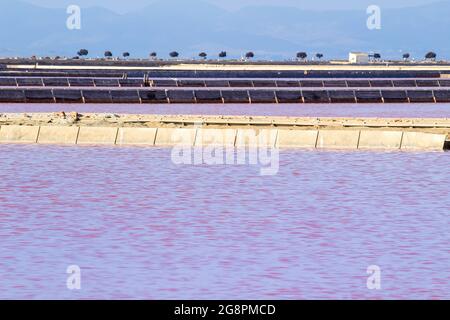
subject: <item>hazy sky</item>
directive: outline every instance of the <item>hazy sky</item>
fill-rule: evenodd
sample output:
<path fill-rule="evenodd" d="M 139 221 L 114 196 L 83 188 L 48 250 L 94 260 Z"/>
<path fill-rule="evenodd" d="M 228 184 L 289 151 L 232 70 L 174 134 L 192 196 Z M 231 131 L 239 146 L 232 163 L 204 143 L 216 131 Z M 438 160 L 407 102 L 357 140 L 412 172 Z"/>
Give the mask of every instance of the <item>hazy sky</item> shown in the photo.
<path fill-rule="evenodd" d="M 229 9 L 233 9 L 249 5 L 260 4 L 293 6 L 306 9 L 324 10 L 331 9 L 356 9 L 365 8 L 369 5 L 374 4 L 384 7 L 400 7 L 427 4 L 440 1 L 438 0 L 346 0 L 342 1 L 334 0 L 322 0 L 318 1 L 310 0 L 183 0 L 188 2 L 201 1 L 211 3 Z M 51 7 L 63 7 L 72 4 L 77 4 L 81 6 L 92 6 L 96 5 L 111 9 L 119 12 L 123 12 L 136 10 L 159 0 L 129 0 L 125 1 L 115 0 L 20 0 L 40 5 Z"/>
<path fill-rule="evenodd" d="M 351 51 L 381 52 L 384 57 L 398 57 L 405 49 L 416 57 L 423 57 L 426 51 L 438 51 L 440 56 L 450 57 L 450 42 L 441 40 L 449 38 L 450 22 L 448 18 L 450 10 L 450 0 L 230 0 L 18 0 L 0 0 L 0 7 L 18 8 L 0 20 L 1 30 L 8 30 L 14 25 L 15 38 L 8 32 L 0 32 L 0 55 L 72 55 L 81 48 L 88 48 L 92 56 L 100 56 L 106 49 L 118 53 L 128 50 L 135 56 L 144 57 L 154 49 L 162 56 L 173 50 L 177 50 L 183 55 L 189 57 L 197 55 L 200 50 L 210 53 L 225 50 L 236 58 L 251 49 L 260 57 L 271 59 L 291 58 L 296 51 L 305 50 L 309 53 L 322 52 L 328 57 L 344 57 Z M 118 12 L 135 11 L 125 16 L 112 15 L 104 10 L 88 10 L 84 16 L 81 30 L 68 30 L 66 24 L 67 15 L 65 8 L 70 4 L 79 5 L 85 8 L 93 6 L 102 7 Z M 378 5 L 383 9 L 382 28 L 376 31 L 367 29 L 366 7 L 373 4 Z M 60 8 L 51 10 L 42 10 L 16 4 L 23 1 L 46 7 Z M 232 12 L 234 8 L 257 5 L 258 9 Z M 225 12 L 199 3 L 213 4 L 232 10 Z M 429 8 L 412 8 L 408 10 L 387 10 L 393 8 L 404 8 L 429 4 Z M 329 13 L 321 12 L 338 9 L 355 10 Z M 297 9 L 315 10 L 311 12 L 291 10 L 291 6 Z M 20 9 L 30 14 L 30 19 L 26 19 Z M 263 4 L 275 6 L 262 8 Z M 156 1 L 161 4 L 152 6 Z M 149 7 L 144 12 L 143 7 Z"/>

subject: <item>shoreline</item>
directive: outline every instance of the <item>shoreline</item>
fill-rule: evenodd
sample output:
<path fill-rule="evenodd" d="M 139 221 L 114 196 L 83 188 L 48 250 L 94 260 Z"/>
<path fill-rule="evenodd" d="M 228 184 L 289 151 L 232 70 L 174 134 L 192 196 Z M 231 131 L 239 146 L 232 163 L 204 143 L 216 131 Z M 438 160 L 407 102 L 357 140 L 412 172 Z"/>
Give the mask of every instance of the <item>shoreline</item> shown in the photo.
<path fill-rule="evenodd" d="M 222 64 L 212 63 L 208 64 L 202 63 L 197 64 L 189 63 L 161 64 L 162 65 L 148 66 L 144 65 L 140 66 L 112 65 L 103 65 L 99 64 L 95 65 L 43 64 L 36 63 L 34 64 L 6 64 L 6 70 L 11 70 L 16 69 L 23 70 L 120 70 L 118 71 L 127 70 L 133 71 L 142 70 L 168 70 L 211 71 L 450 71 L 450 64 L 410 64 L 406 65 L 394 64 L 275 64 L 252 64 L 248 63 L 236 64 Z"/>
<path fill-rule="evenodd" d="M 341 127 L 346 128 L 353 127 L 376 128 L 406 128 L 428 130 L 438 130 L 447 131 L 450 135 L 450 118 L 412 118 L 352 117 L 303 117 L 281 116 L 221 115 L 186 115 L 180 114 L 168 115 L 146 114 L 102 113 L 81 113 L 60 111 L 62 112 L 27 112 L 23 113 L 15 112 L 10 113 L 0 112 L 0 125 L 10 125 L 19 123 L 30 125 L 46 123 L 51 124 L 53 123 L 60 124 L 69 119 L 75 119 L 72 123 L 66 122 L 66 124 L 87 125 L 93 123 L 107 125 L 114 125 L 121 126 L 125 125 L 143 126 L 147 123 L 156 124 L 182 126 L 200 124 L 205 126 L 214 125 L 224 126 L 228 127 L 233 126 L 253 126 L 280 127 Z"/>

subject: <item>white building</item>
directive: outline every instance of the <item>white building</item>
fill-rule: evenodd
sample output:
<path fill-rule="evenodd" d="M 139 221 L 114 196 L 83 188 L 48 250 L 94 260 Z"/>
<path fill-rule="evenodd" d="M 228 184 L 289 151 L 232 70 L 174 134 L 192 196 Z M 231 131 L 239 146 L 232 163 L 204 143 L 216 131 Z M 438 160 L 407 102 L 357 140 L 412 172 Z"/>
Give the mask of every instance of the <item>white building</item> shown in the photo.
<path fill-rule="evenodd" d="M 354 64 L 362 64 L 369 63 L 369 56 L 367 53 L 359 52 L 350 52 L 349 55 L 349 63 Z"/>

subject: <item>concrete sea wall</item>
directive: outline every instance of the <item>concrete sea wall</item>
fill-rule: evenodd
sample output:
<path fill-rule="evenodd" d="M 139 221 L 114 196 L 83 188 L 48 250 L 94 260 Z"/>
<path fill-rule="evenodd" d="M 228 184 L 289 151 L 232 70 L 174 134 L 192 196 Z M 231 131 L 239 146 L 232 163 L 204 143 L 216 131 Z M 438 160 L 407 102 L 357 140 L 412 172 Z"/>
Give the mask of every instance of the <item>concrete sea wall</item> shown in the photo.
<path fill-rule="evenodd" d="M 337 130 L 329 129 L 270 129 L 248 128 L 179 128 L 157 127 L 120 127 L 74 126 L 35 126 L 13 125 L 0 125 L 0 143 L 27 143 L 50 144 L 87 145 L 116 145 L 171 146 L 182 144 L 193 146 L 200 146 L 211 145 L 228 147 L 265 146 L 280 148 L 341 149 L 355 149 L 408 150 L 443 150 L 446 144 L 446 134 L 439 134 L 423 132 L 407 131 L 374 130 L 364 129 L 360 130 L 350 129 Z"/>

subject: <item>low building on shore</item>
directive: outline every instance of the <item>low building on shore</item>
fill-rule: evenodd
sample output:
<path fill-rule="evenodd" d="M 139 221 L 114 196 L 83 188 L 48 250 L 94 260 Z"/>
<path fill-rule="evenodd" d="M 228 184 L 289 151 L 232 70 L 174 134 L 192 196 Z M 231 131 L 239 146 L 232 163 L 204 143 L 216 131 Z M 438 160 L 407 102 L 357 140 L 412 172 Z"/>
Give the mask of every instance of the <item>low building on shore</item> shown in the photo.
<path fill-rule="evenodd" d="M 352 64 L 364 64 L 369 63 L 369 55 L 368 53 L 358 52 L 350 52 L 349 55 L 349 63 Z"/>

